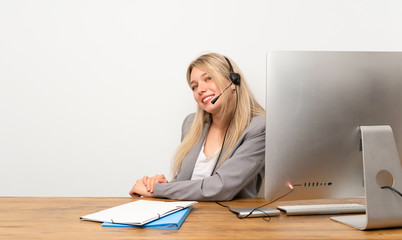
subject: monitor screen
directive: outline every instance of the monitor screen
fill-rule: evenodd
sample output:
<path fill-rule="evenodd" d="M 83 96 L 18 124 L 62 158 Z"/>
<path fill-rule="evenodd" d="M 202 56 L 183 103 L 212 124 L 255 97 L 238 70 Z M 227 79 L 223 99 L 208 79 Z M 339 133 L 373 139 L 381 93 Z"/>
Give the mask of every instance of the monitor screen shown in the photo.
<path fill-rule="evenodd" d="M 265 198 L 270 201 L 286 194 L 289 190 L 288 183 L 295 187 L 294 191 L 282 200 L 322 199 L 360 197 L 364 197 L 363 168 L 360 126 L 388 125 L 392 128 L 398 152 L 402 154 L 402 53 L 394 52 L 353 52 L 309 51 L 272 51 L 267 54 L 266 142 L 266 155 Z"/>

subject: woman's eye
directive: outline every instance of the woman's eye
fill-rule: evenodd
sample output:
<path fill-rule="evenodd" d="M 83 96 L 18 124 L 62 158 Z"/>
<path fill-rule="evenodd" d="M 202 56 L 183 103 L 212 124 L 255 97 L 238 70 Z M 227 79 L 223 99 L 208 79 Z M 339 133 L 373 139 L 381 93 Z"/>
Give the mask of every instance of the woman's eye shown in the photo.
<path fill-rule="evenodd" d="M 207 81 L 208 81 L 212 79 L 211 77 L 207 77 L 206 80 Z"/>
<path fill-rule="evenodd" d="M 198 86 L 199 85 L 195 85 L 191 87 L 192 91 L 196 90 L 196 89 Z"/>

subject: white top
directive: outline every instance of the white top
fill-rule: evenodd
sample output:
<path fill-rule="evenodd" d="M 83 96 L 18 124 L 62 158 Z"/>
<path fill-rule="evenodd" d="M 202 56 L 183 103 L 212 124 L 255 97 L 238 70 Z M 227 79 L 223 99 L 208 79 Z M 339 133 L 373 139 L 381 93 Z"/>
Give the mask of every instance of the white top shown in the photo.
<path fill-rule="evenodd" d="M 210 176 L 212 172 L 215 165 L 217 156 L 216 156 L 219 151 L 219 150 L 214 154 L 208 158 L 205 156 L 204 151 L 204 143 L 202 146 L 201 150 L 197 159 L 192 175 L 191 180 L 200 179 L 202 179 Z"/>

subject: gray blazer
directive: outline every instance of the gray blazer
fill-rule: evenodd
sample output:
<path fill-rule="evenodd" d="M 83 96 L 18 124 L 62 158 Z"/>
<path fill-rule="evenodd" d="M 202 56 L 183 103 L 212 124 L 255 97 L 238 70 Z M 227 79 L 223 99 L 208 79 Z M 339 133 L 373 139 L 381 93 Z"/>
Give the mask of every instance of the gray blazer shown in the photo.
<path fill-rule="evenodd" d="M 153 192 L 154 197 L 160 197 L 181 200 L 214 201 L 226 201 L 234 199 L 232 198 L 256 197 L 261 186 L 264 175 L 265 153 L 265 116 L 262 115 L 253 117 L 249 125 L 234 146 L 228 157 L 222 165 L 218 167 L 212 176 L 197 180 L 190 180 L 193 172 L 196 161 L 209 128 L 209 124 L 206 124 L 203 130 L 202 139 L 190 151 L 183 160 L 182 165 L 177 175 L 173 181 L 168 183 L 156 183 Z M 193 113 L 186 117 L 182 127 L 182 140 L 187 134 L 193 121 L 195 114 Z M 221 154 L 224 156 L 225 152 Z"/>

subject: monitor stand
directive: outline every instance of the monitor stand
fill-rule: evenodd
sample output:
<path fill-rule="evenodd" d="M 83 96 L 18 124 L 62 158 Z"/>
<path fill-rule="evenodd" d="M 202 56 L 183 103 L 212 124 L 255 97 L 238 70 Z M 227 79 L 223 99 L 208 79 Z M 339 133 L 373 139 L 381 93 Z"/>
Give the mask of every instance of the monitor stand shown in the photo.
<path fill-rule="evenodd" d="M 381 189 L 382 186 L 391 186 L 398 190 L 402 190 L 402 170 L 394 137 L 391 127 L 387 125 L 383 126 L 360 126 L 362 141 L 364 181 L 366 202 L 366 214 L 335 217 L 330 218 L 333 220 L 356 228 L 360 230 L 388 228 L 402 227 L 402 197 L 390 189 Z"/>

